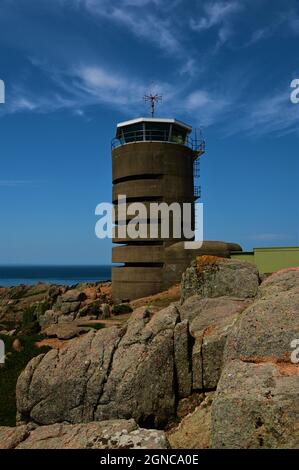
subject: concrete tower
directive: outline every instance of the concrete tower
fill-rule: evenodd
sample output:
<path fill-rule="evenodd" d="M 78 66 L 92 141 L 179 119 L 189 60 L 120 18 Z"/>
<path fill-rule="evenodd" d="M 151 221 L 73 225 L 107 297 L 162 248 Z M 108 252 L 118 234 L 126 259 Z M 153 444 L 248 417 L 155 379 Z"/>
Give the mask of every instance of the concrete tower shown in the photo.
<path fill-rule="evenodd" d="M 199 196 L 199 188 L 194 186 L 194 174 L 195 162 L 204 152 L 204 141 L 191 138 L 192 127 L 175 119 L 161 119 L 153 118 L 140 118 L 117 124 L 116 135 L 112 142 L 112 157 L 113 199 L 117 216 L 120 210 L 118 203 L 118 196 L 125 195 L 127 205 L 133 202 L 142 202 L 148 207 L 151 202 L 164 203 L 170 204 L 175 202 L 181 205 L 186 202 L 193 203 Z M 149 237 L 140 239 L 122 238 L 115 238 L 113 242 L 121 245 L 113 248 L 112 255 L 112 263 L 120 263 L 124 265 L 112 268 L 112 284 L 113 298 L 117 301 L 131 300 L 158 292 L 168 287 L 173 283 L 180 280 L 181 274 L 186 265 L 186 253 L 179 255 L 176 249 L 172 257 L 171 247 L 185 240 L 183 235 L 179 239 L 172 236 L 170 223 L 170 238 L 162 238 L 161 233 L 154 239 Z M 119 223 L 127 225 L 131 217 L 126 215 Z M 149 234 L 148 219 L 143 221 Z M 194 225 L 194 203 L 191 216 Z M 159 218 L 156 223 L 162 224 Z"/>

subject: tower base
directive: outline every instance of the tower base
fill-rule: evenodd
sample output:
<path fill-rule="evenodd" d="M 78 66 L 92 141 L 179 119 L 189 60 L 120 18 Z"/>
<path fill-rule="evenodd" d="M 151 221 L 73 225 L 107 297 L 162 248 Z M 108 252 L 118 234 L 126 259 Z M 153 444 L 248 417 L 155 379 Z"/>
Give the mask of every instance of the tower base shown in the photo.
<path fill-rule="evenodd" d="M 176 283 L 180 282 L 182 274 L 190 264 L 195 257 L 202 255 L 211 255 L 229 258 L 232 252 L 238 251 L 242 251 L 241 246 L 235 243 L 229 243 L 218 241 L 204 241 L 200 249 L 184 249 L 184 242 L 178 242 L 164 248 L 163 263 L 159 265 L 152 263 L 148 263 L 144 265 L 128 263 L 123 266 L 112 268 L 112 296 L 115 303 L 125 302 L 155 294 L 167 289 Z"/>

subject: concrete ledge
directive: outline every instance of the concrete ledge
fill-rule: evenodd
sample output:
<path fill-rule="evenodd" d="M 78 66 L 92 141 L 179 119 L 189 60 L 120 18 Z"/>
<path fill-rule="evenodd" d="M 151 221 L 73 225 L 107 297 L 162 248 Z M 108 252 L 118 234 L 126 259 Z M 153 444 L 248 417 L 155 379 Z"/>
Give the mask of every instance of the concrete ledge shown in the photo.
<path fill-rule="evenodd" d="M 112 247 L 112 263 L 133 263 L 142 262 L 146 263 L 151 262 L 155 263 L 158 262 L 163 262 L 164 254 L 164 248 L 162 245 L 158 246 L 151 246 L 125 245 L 127 246 Z"/>

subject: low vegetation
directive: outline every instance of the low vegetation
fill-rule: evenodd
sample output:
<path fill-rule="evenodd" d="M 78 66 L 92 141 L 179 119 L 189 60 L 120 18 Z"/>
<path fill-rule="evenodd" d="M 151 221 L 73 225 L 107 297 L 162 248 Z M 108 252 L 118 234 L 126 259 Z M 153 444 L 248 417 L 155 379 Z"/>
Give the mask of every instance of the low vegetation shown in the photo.
<path fill-rule="evenodd" d="M 0 425 L 5 426 L 15 426 L 16 422 L 16 396 L 15 394 L 16 384 L 18 377 L 29 361 L 34 357 L 50 350 L 49 346 L 44 346 L 40 348 L 36 346 L 36 342 L 42 340 L 43 336 L 39 334 L 32 334 L 32 327 L 34 323 L 29 322 L 25 328 L 24 325 L 17 330 L 13 336 L 4 335 L 0 335 L 0 339 L 4 341 L 5 344 L 6 358 L 5 364 L 1 366 L 0 373 Z M 13 344 L 16 339 L 20 342 L 21 350 L 18 352 L 13 348 Z M 31 334 L 27 336 L 26 330 L 29 326 L 31 329 Z M 30 317 L 29 311 L 27 316 Z"/>

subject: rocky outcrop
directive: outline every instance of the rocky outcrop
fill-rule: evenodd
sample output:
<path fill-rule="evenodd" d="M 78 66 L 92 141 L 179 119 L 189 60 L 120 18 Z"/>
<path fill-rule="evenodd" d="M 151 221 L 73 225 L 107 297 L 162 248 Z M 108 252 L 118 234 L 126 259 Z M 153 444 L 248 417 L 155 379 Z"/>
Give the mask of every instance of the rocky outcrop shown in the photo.
<path fill-rule="evenodd" d="M 256 447 L 274 448 L 299 447 L 299 407 L 298 403 L 299 377 L 299 364 L 292 361 L 292 343 L 299 335 L 299 269 L 291 269 L 276 273 L 265 280 L 260 286 L 256 301 L 244 311 L 229 333 L 224 353 L 225 366 L 218 385 L 216 397 L 213 406 L 213 447 L 249 448 Z"/>
<path fill-rule="evenodd" d="M 192 448 L 201 447 L 239 448 L 262 447 L 299 447 L 298 416 L 299 363 L 292 362 L 293 340 L 299 337 L 299 269 L 285 270 L 266 278 L 259 287 L 260 278 L 255 268 L 247 263 L 210 258 L 197 261 L 183 279 L 186 297 L 181 303 L 177 302 L 155 313 L 146 307 L 136 308 L 122 328 L 115 326 L 88 333 L 70 341 L 63 349 L 51 351 L 33 359 L 19 377 L 17 388 L 18 423 L 22 432 L 29 431 L 25 424 L 46 426 L 63 439 L 65 425 L 70 432 L 83 423 L 100 424 L 108 420 L 133 420 L 140 426 L 146 428 L 161 428 L 172 423 L 190 397 L 209 397 L 201 403 L 201 398 L 187 416 L 181 414 L 182 424 L 168 432 L 171 446 Z M 78 297 L 72 294 L 66 302 L 77 302 Z M 192 283 L 186 284 L 186 278 L 192 274 Z"/>
<path fill-rule="evenodd" d="M 98 402 L 107 379 L 116 347 L 120 340 L 122 332 L 119 328 L 112 327 L 95 332 L 91 332 L 75 340 L 70 341 L 69 345 L 61 350 L 51 350 L 45 355 L 41 355 L 31 360 L 18 379 L 16 391 L 17 405 L 20 421 L 32 421 L 38 424 L 51 424 L 64 421 L 71 423 L 77 423 L 93 421 Z"/>
<path fill-rule="evenodd" d="M 274 273 L 263 281 L 259 288 L 257 295 L 258 298 L 262 298 L 267 297 L 278 295 L 282 292 L 288 292 L 294 289 L 298 291 L 299 283 L 299 267 L 290 268 L 281 270 Z"/>
<path fill-rule="evenodd" d="M 103 313 L 102 305 L 111 304 L 111 296 L 110 287 L 104 284 L 88 283 L 79 284 L 75 287 L 60 286 L 44 284 L 40 283 L 35 285 L 29 286 L 24 285 L 8 288 L 0 288 L 0 322 L 4 323 L 9 322 L 19 324 L 26 320 L 26 314 L 30 314 L 33 319 L 37 319 L 42 327 L 47 326 L 53 323 L 57 323 L 62 316 L 67 320 L 88 315 L 94 315 L 101 317 Z M 105 307 L 104 315 L 107 317 L 107 308 Z"/>
<path fill-rule="evenodd" d="M 174 416 L 178 399 L 189 396 L 193 390 L 215 389 L 221 373 L 223 351 L 229 329 L 231 328 L 240 312 L 246 308 L 251 300 L 226 297 L 207 298 L 197 295 L 189 298 L 183 305 L 175 303 L 152 315 L 146 307 L 135 309 L 124 328 L 106 328 L 97 332 L 91 332 L 81 338 L 74 340 L 60 351 L 52 350 L 43 357 L 34 359 L 20 376 L 17 385 L 17 402 L 19 422 L 32 422 L 43 425 L 66 421 L 70 423 L 76 423 L 114 419 L 135 419 L 140 426 L 161 428 Z M 80 297 L 80 292 L 69 291 L 59 297 L 69 303 L 77 302 Z M 67 325 L 62 333 L 64 338 L 77 333 L 74 329 L 69 333 Z M 55 325 L 46 330 L 51 332 L 54 327 L 56 333 Z M 216 262 L 221 266 L 222 260 Z"/>
<path fill-rule="evenodd" d="M 259 283 L 259 274 L 257 268 L 252 264 L 243 261 L 221 258 L 214 256 L 200 256 L 193 261 L 190 266 L 185 272 L 182 277 L 182 301 L 195 294 L 210 298 L 226 296 L 241 298 L 251 298 L 256 295 Z"/>
<path fill-rule="evenodd" d="M 299 365 L 282 363 L 247 363 L 236 359 L 227 363 L 220 380 L 212 407 L 212 447 L 217 448 L 299 448 L 299 402 L 298 398 L 299 382 Z"/>
<path fill-rule="evenodd" d="M 83 317 L 91 316 L 94 318 L 108 318 L 110 315 L 110 311 L 108 302 L 112 300 L 103 291 L 102 293 L 101 285 L 93 284 L 84 284 L 76 286 L 76 288 L 70 288 L 60 295 L 57 296 L 49 311 L 46 311 L 44 315 L 38 315 L 39 322 L 42 327 L 48 326 L 52 323 L 67 323 Z"/>
<path fill-rule="evenodd" d="M 82 327 L 77 325 L 73 322 L 70 323 L 54 324 L 53 324 L 48 327 L 44 331 L 45 336 L 50 337 L 56 337 L 59 339 L 64 340 L 68 340 L 81 335 L 82 334 L 87 332 L 91 329 L 87 327 Z"/>
<path fill-rule="evenodd" d="M 114 327 L 92 332 L 77 340 L 73 340 L 70 345 L 59 351 L 54 350 L 31 361 L 19 378 L 17 386 L 17 405 L 19 413 L 19 421 L 30 421 L 40 424 L 50 424 L 64 421 L 75 423 L 120 418 L 133 418 L 142 425 L 160 427 L 174 414 L 175 406 L 174 329 L 179 317 L 176 307 L 172 306 L 159 312 L 151 318 L 149 311 L 145 308 L 137 309 L 131 317 L 125 330 Z"/>
<path fill-rule="evenodd" d="M 182 398 L 187 397 L 191 394 L 192 388 L 192 364 L 191 357 L 192 345 L 192 341 L 189 332 L 189 325 L 188 320 L 184 320 L 175 326 L 174 333 L 174 360 L 176 372 L 177 390 L 177 394 L 178 398 Z"/>
<path fill-rule="evenodd" d="M 24 426 L 12 427 L 5 427 L 7 426 L 0 427 L 0 449 L 11 449 L 15 448 L 29 436 L 29 430 L 27 425 L 22 425 Z"/>
<path fill-rule="evenodd" d="M 128 322 L 127 329 L 116 350 L 113 359 L 110 372 L 101 395 L 94 415 L 96 420 L 119 417 L 125 418 L 132 417 L 141 425 L 148 427 L 162 427 L 174 413 L 175 408 L 174 369 L 174 329 L 178 319 L 178 313 L 174 305 L 162 310 L 151 318 L 148 310 L 142 307 L 134 312 Z"/>
<path fill-rule="evenodd" d="M 276 273 L 264 281 L 259 288 L 257 300 L 243 314 L 230 333 L 225 350 L 225 361 L 227 362 L 233 359 L 239 359 L 245 362 L 261 362 L 265 361 L 289 363 L 292 351 L 291 346 L 291 342 L 298 337 L 299 319 L 298 315 L 299 309 L 299 270 L 291 270 Z"/>
<path fill-rule="evenodd" d="M 213 400 L 214 392 L 210 392 L 205 398 L 201 404 L 195 408 L 196 409 L 182 419 L 178 426 L 167 432 L 167 437 L 172 448 L 179 449 L 203 449 L 210 448 L 212 436 L 211 431 L 211 405 Z"/>
<path fill-rule="evenodd" d="M 188 298 L 180 308 L 180 314 L 182 319 L 188 319 L 190 323 L 189 329 L 194 341 L 192 352 L 193 390 L 213 389 L 216 388 L 221 373 L 223 358 L 223 353 L 228 333 L 241 312 L 252 303 L 252 300 L 237 299 L 229 297 L 209 298 L 203 298 L 197 294 Z"/>
<path fill-rule="evenodd" d="M 38 285 L 28 286 L 22 285 L 10 288 L 0 288 L 0 322 L 13 322 L 14 324 L 21 323 L 26 313 L 31 309 L 37 312 L 44 312 L 54 300 L 51 295 L 53 290 L 52 286 L 44 284 L 36 284 Z M 64 287 L 58 288 L 60 293 L 64 291 Z"/>
<path fill-rule="evenodd" d="M 3 449 L 108 449 L 167 449 L 169 446 L 167 439 L 163 431 L 144 429 L 139 428 L 133 420 L 113 420 L 109 421 L 93 422 L 73 425 L 67 424 L 55 424 L 47 426 L 41 426 L 33 429 L 28 426 L 20 426 L 16 428 L 0 427 L 0 448 Z"/>

